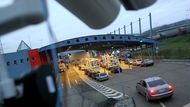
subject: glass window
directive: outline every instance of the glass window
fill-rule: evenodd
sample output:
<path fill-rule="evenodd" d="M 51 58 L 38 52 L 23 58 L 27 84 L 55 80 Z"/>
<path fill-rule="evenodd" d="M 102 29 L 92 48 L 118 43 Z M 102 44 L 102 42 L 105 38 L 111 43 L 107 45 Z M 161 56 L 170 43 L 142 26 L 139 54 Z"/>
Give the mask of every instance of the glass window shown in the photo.
<path fill-rule="evenodd" d="M 17 64 L 17 62 L 18 61 L 14 60 L 14 64 Z"/>
<path fill-rule="evenodd" d="M 20 63 L 23 63 L 23 59 L 20 59 Z"/>
<path fill-rule="evenodd" d="M 160 79 L 159 80 L 155 80 L 155 81 L 148 82 L 149 87 L 156 87 L 157 86 L 166 84 L 165 81 L 164 81 Z"/>
<path fill-rule="evenodd" d="M 8 60 L 7 65 L 8 66 L 10 66 L 10 62 Z"/>
<path fill-rule="evenodd" d="M 106 76 L 108 74 L 104 73 L 101 73 L 100 76 Z"/>

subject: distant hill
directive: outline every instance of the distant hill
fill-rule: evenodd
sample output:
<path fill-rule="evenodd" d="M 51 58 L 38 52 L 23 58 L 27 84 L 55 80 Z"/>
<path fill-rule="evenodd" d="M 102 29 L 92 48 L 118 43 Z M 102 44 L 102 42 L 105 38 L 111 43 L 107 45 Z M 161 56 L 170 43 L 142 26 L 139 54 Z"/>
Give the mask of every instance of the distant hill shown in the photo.
<path fill-rule="evenodd" d="M 188 23 L 190 24 L 190 19 L 186 19 L 186 20 L 179 21 L 174 23 L 164 25 L 157 27 L 153 28 L 153 35 L 156 35 L 159 30 L 163 30 L 169 28 L 175 27 L 176 26 L 180 26 L 184 25 Z M 148 30 L 144 32 L 143 31 L 142 35 L 145 36 L 145 37 L 150 35 L 150 30 Z"/>

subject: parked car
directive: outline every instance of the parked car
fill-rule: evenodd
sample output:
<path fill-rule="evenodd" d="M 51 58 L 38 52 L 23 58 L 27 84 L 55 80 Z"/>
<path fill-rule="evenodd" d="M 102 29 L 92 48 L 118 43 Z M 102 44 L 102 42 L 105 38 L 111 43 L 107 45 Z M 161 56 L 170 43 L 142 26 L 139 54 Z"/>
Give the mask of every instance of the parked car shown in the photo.
<path fill-rule="evenodd" d="M 169 84 L 161 78 L 159 77 L 150 77 L 139 81 L 136 86 L 136 88 L 137 92 L 143 95 L 144 97 L 145 95 L 146 101 L 148 101 L 158 99 L 164 98 L 167 97 L 171 97 L 173 94 L 173 90 L 174 90 L 172 85 Z"/>
<path fill-rule="evenodd" d="M 113 73 L 121 73 L 122 71 L 121 67 L 114 67 L 109 70 Z"/>
<path fill-rule="evenodd" d="M 139 66 L 142 64 L 143 60 L 141 59 L 136 59 L 134 60 L 132 65 Z"/>
<path fill-rule="evenodd" d="M 95 79 L 98 81 L 102 81 L 110 79 L 109 78 L 107 73 L 98 73 L 95 75 Z"/>
<path fill-rule="evenodd" d="M 94 79 L 96 78 L 96 74 L 101 73 L 98 71 L 94 71 L 96 72 L 92 72 L 90 76 L 93 80 Z"/>
<path fill-rule="evenodd" d="M 150 66 L 154 65 L 154 61 L 151 59 L 146 59 L 142 61 L 141 66 Z"/>

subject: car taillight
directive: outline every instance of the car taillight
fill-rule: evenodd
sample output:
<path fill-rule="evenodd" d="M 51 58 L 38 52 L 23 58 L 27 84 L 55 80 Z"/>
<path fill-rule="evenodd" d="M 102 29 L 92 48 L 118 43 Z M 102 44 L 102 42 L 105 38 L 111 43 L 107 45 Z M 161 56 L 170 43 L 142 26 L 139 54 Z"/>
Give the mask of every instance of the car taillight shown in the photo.
<path fill-rule="evenodd" d="M 173 87 L 170 85 L 168 85 L 168 90 L 171 91 L 173 90 Z"/>
<path fill-rule="evenodd" d="M 152 95 L 156 94 L 156 90 L 152 89 L 150 89 L 149 92 L 150 95 Z"/>

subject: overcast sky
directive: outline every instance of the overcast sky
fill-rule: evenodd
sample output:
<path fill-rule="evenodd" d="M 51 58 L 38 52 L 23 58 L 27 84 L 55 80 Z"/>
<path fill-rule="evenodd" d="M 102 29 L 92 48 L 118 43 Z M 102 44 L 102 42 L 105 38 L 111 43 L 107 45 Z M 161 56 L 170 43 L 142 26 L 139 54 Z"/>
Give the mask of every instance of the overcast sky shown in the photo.
<path fill-rule="evenodd" d="M 153 27 L 159 26 L 164 24 L 168 24 L 174 22 L 190 18 L 190 10 L 189 3 L 190 5 L 190 0 L 159 0 L 153 5 L 145 9 L 140 10 L 136 11 L 127 11 L 122 7 L 119 15 L 115 21 L 112 24 L 105 28 L 98 30 L 94 30 L 90 28 L 87 26 L 58 3 L 54 0 L 48 0 L 49 18 L 50 22 L 52 26 L 54 32 L 59 42 L 60 41 L 77 37 L 85 36 L 102 34 L 106 34 L 113 31 L 126 25 L 128 33 L 130 33 L 130 27 L 129 25 L 131 21 L 134 22 L 134 32 L 138 32 L 138 17 L 142 18 L 142 30 L 144 31 L 148 29 L 149 29 L 149 19 L 148 15 L 150 12 L 152 13 Z M 4 52 L 6 53 L 11 52 L 15 52 L 21 40 L 23 40 L 32 48 L 39 48 L 46 45 L 50 44 L 48 31 L 45 22 L 44 22 L 37 25 L 25 27 L 25 28 L 15 31 L 5 35 L 1 38 L 2 43 Z M 1 0 L 0 5 L 1 8 L 2 4 L 8 0 Z"/>

